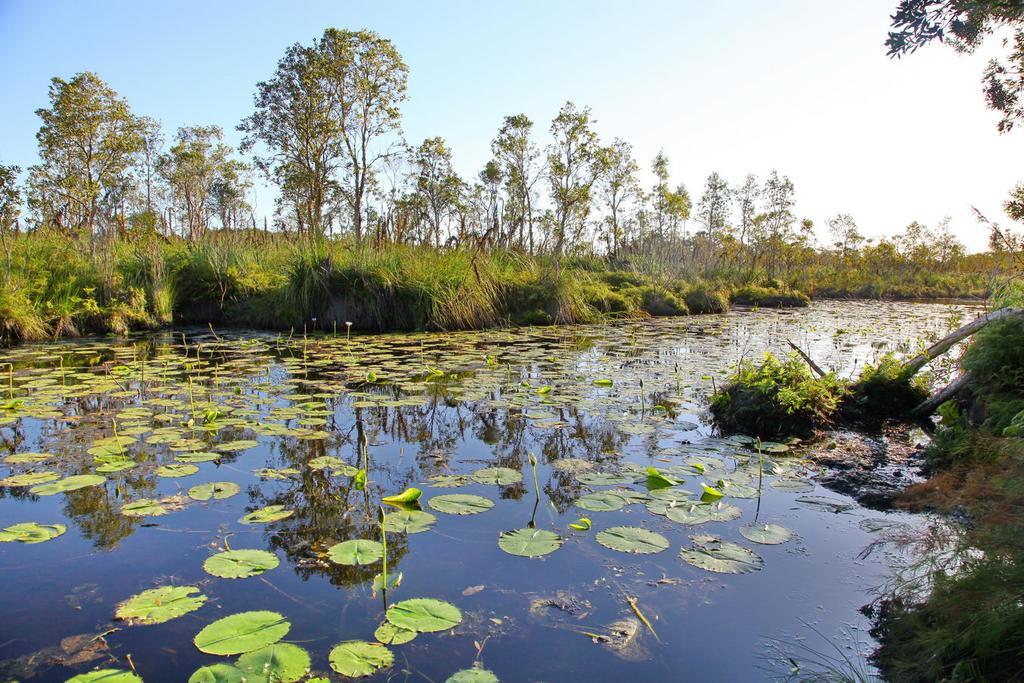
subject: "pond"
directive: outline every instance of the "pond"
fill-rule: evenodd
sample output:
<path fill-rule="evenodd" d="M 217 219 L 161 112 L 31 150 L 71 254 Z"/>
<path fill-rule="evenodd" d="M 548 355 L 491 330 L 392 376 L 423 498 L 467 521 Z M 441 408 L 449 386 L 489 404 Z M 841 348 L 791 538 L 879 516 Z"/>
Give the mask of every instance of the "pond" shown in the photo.
<path fill-rule="evenodd" d="M 738 360 L 786 350 L 790 338 L 822 364 L 848 374 L 885 351 L 908 352 L 976 311 L 961 305 L 816 301 L 808 309 L 734 311 L 726 315 L 448 334 L 286 336 L 195 329 L 135 337 L 28 345 L 0 352 L 0 471 L 1 673 L 6 679 L 60 681 L 94 670 L 133 670 L 145 681 L 202 681 L 339 679 L 342 673 L 379 680 L 468 681 L 529 681 L 612 680 L 759 680 L 789 673 L 786 658 L 833 647 L 855 660 L 871 649 L 867 620 L 858 611 L 903 559 L 891 553 L 861 553 L 884 527 L 921 520 L 867 510 L 817 484 L 798 443 L 760 445 L 746 437 L 719 438 L 707 423 L 706 397 L 726 380 Z M 381 503 L 411 487 L 423 491 L 417 502 Z M 76 680 L 139 680 L 113 674 Z"/>

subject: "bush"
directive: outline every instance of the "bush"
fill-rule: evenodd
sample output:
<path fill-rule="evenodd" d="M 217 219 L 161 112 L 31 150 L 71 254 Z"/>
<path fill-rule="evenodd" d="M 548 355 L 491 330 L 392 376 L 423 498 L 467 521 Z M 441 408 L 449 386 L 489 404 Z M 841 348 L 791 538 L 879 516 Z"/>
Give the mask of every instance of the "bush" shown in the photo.
<path fill-rule="evenodd" d="M 694 288 L 687 291 L 684 296 L 686 305 L 691 313 L 696 314 L 715 314 L 727 312 L 729 309 L 729 299 L 726 293 L 720 290 L 707 289 L 703 288 Z"/>
<path fill-rule="evenodd" d="M 804 307 L 809 305 L 809 298 L 804 294 L 798 291 L 752 285 L 748 285 L 733 292 L 731 298 L 733 304 L 776 308 L 791 307 Z"/>
<path fill-rule="evenodd" d="M 685 315 L 689 312 L 685 303 L 676 298 L 674 294 L 668 290 L 651 285 L 648 285 L 640 289 L 639 293 L 642 310 L 654 316 L 676 316 Z"/>
<path fill-rule="evenodd" d="M 873 423 L 889 418 L 905 417 L 929 396 L 927 379 L 920 375 L 911 376 L 903 370 L 903 364 L 894 354 L 885 354 L 877 364 L 865 366 L 857 380 L 851 385 L 849 395 L 843 403 L 843 415 L 846 420 Z"/>

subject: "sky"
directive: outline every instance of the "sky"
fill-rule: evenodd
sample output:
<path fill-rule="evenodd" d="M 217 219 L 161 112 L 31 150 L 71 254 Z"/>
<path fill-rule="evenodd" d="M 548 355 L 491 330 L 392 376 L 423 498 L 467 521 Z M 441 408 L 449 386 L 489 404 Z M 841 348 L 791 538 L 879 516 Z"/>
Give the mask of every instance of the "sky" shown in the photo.
<path fill-rule="evenodd" d="M 937 43 L 901 60 L 887 59 L 883 43 L 896 0 L 732 0 L 723 3 L 683 0 L 585 1 L 518 0 L 500 3 L 474 1 L 222 0 L 160 2 L 139 0 L 0 0 L 0 163 L 28 166 L 36 162 L 37 109 L 46 106 L 49 78 L 92 70 L 126 98 L 135 112 L 159 118 L 169 134 L 182 125 L 220 125 L 229 143 L 240 141 L 234 126 L 251 111 L 255 82 L 269 78 L 288 44 L 309 43 L 328 27 L 374 30 L 393 41 L 410 67 L 408 101 L 402 105 L 404 134 L 411 144 L 438 135 L 448 141 L 462 177 L 473 177 L 489 158 L 489 145 L 505 115 L 526 112 L 541 134 L 566 99 L 591 107 L 602 141 L 620 137 L 630 142 L 650 184 L 649 162 L 660 149 L 670 158 L 671 183 L 684 183 L 696 199 L 713 170 L 737 185 L 748 172 L 764 177 L 774 168 L 795 182 L 798 216 L 813 218 L 823 237 L 828 217 L 849 212 L 868 237 L 892 234 L 914 220 L 933 226 L 949 215 L 953 231 L 973 250 L 985 249 L 988 234 L 973 218 L 972 207 L 1009 226 L 1001 206 L 1014 184 L 1024 180 L 1024 130 L 1001 135 L 981 93 L 980 75 L 996 41 L 981 54 L 965 56 Z M 255 194 L 257 217 L 272 213 L 273 190 L 262 186 Z"/>

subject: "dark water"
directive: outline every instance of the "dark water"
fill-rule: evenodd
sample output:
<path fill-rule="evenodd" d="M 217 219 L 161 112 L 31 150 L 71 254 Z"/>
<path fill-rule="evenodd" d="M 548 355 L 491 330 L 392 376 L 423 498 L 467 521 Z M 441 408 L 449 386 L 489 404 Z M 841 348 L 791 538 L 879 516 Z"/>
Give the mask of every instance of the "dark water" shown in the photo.
<path fill-rule="evenodd" d="M 439 681 L 478 662 L 504 681 L 761 680 L 786 676 L 791 663 L 779 663 L 779 649 L 801 663 L 832 644 L 856 662 L 872 647 L 860 609 L 904 558 L 882 552 L 862 557 L 879 515 L 819 487 L 799 457 L 800 445 L 764 454 L 765 472 L 760 497 L 722 499 L 739 508 L 740 518 L 687 526 L 650 512 L 641 500 L 612 512 L 582 511 L 573 502 L 590 491 L 627 488 L 648 496 L 643 468 L 653 465 L 699 495 L 702 481 L 758 486 L 759 459 L 750 444 L 716 438 L 705 422 L 706 395 L 725 380 L 736 360 L 784 350 L 786 337 L 809 349 L 820 364 L 848 373 L 886 350 L 909 351 L 973 310 L 950 305 L 818 303 L 803 311 L 737 311 L 727 315 L 565 328 L 423 335 L 277 337 L 257 334 L 168 333 L 136 339 L 33 345 L 7 350 L 0 361 L 13 364 L 13 387 L 0 375 L 0 454 L 46 453 L 45 461 L 0 465 L 0 478 L 27 472 L 94 473 L 99 463 L 88 450 L 117 429 L 132 469 L 105 474 L 105 483 L 55 495 L 33 495 L 28 487 L 0 487 L 0 529 L 21 522 L 67 525 L 67 533 L 41 544 L 0 543 L 0 673 L 8 679 L 58 681 L 97 667 L 135 669 L 147 681 L 185 681 L 199 666 L 236 659 L 203 654 L 191 644 L 195 633 L 218 618 L 249 610 L 276 610 L 292 623 L 285 640 L 308 650 L 314 672 L 337 680 L 326 658 L 344 640 L 371 640 L 388 603 L 419 596 L 448 601 L 462 610 L 463 622 L 454 629 L 391 646 L 395 664 L 368 680 Z M 438 520 L 426 533 L 388 535 L 388 570 L 403 580 L 385 596 L 371 587 L 380 565 L 356 567 L 330 563 L 325 549 L 348 538 L 378 539 L 379 498 L 410 486 L 422 488 L 421 506 Z M 209 599 L 200 609 L 160 625 L 128 625 L 113 619 L 116 603 L 158 585 L 197 586 Z M 750 549 L 763 559 L 763 569 L 745 574 L 717 574 L 683 562 L 679 553 L 697 534 L 712 534 Z M 259 576 L 226 580 L 205 573 L 203 561 L 226 547 L 272 550 L 281 564 Z M 672 545 L 665 551 L 644 556 L 618 552 L 595 542 L 596 533 L 615 525 L 639 526 L 662 534 Z M 506 554 L 497 544 L 499 533 L 531 525 L 559 533 L 565 544 L 551 554 L 532 559 Z M 492 465 L 521 471 L 524 480 L 504 487 L 471 482 L 459 488 L 434 488 L 430 476 L 471 472 Z M 155 469 L 187 453 L 214 451 L 220 443 L 252 439 L 257 445 L 197 464 L 198 472 L 181 478 L 158 476 Z M 449 515 L 430 508 L 430 497 L 454 493 L 479 494 L 496 503 L 482 515 Z M 738 530 L 755 517 L 791 529 L 794 538 L 778 546 L 751 543 Z M 187 489 L 211 481 L 235 481 L 242 491 L 225 500 L 193 501 Z M 163 516 L 125 517 L 121 506 L 142 498 L 163 499 L 176 509 Z M 308 466 L 323 455 L 369 470 L 364 491 L 352 476 Z M 294 514 L 270 524 L 239 524 L 247 512 L 276 503 Z M 608 625 L 625 618 L 637 627 L 634 636 L 601 644 L 585 634 L 606 634 Z M 582 472 L 624 473 L 630 484 L 586 485 L 577 478 Z M 821 495 L 853 507 L 838 513 L 797 501 Z M 658 636 L 638 622 L 625 597 L 631 596 Z M 587 533 L 567 528 L 583 514 L 593 522 Z M 780 490 L 778 481 L 805 480 L 804 491 Z M 537 455 L 538 501 L 528 457 Z M 892 513 L 886 521 L 917 524 L 921 521 Z"/>

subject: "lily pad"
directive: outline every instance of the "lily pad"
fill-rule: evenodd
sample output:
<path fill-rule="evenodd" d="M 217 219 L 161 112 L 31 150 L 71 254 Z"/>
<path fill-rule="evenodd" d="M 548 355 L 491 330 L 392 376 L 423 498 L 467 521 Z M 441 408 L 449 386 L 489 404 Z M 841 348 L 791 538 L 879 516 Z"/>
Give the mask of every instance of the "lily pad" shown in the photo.
<path fill-rule="evenodd" d="M 160 516 L 168 514 L 169 510 L 161 504 L 161 501 L 155 499 L 144 498 L 122 505 L 120 510 L 121 514 L 131 517 Z"/>
<path fill-rule="evenodd" d="M 428 531 L 436 522 L 437 518 L 430 513 L 418 510 L 400 510 L 386 514 L 384 526 L 385 530 L 390 533 L 418 533 Z"/>
<path fill-rule="evenodd" d="M 651 554 L 663 551 L 671 546 L 668 539 L 658 533 L 638 527 L 616 526 L 599 532 L 596 536 L 596 540 L 605 547 L 622 552 L 642 554 Z"/>
<path fill-rule="evenodd" d="M 276 643 L 242 655 L 237 661 L 236 666 L 247 676 L 247 680 L 256 681 L 264 681 L 272 683 L 292 683 L 302 678 L 310 668 L 310 657 L 306 650 L 296 645 L 285 643 Z"/>
<path fill-rule="evenodd" d="M 218 620 L 208 625 L 195 636 L 194 643 L 201 652 L 217 655 L 229 655 L 240 654 L 254 651 L 281 640 L 289 632 L 291 624 L 281 614 L 270 611 L 250 611 L 235 614 Z"/>
<path fill-rule="evenodd" d="M 178 478 L 192 475 L 199 471 L 198 466 L 188 463 L 172 463 L 174 464 L 164 465 L 156 468 L 155 472 L 157 476 L 168 478 Z"/>
<path fill-rule="evenodd" d="M 718 573 L 741 574 L 761 570 L 764 565 L 763 559 L 748 549 L 731 542 L 723 541 L 715 536 L 705 535 L 691 537 L 693 547 L 689 549 L 683 548 L 680 553 L 681 559 L 692 565 L 705 570 Z"/>
<path fill-rule="evenodd" d="M 429 498 L 428 505 L 432 508 L 443 513 L 461 515 L 478 514 L 486 511 L 494 507 L 494 502 L 482 496 L 471 494 L 444 494 Z"/>
<path fill-rule="evenodd" d="M 143 683 L 143 679 L 137 675 L 129 671 L 113 669 L 102 669 L 77 675 L 71 678 L 67 679 L 66 683 Z"/>
<path fill-rule="evenodd" d="M 499 683 L 498 677 L 491 671 L 484 669 L 473 668 L 475 669 L 467 669 L 459 671 L 450 676 L 446 679 L 445 683 Z"/>
<path fill-rule="evenodd" d="M 549 530 L 524 528 L 503 533 L 499 538 L 498 545 L 504 551 L 510 554 L 525 557 L 538 557 L 549 554 L 561 547 L 564 541 L 560 536 Z"/>
<path fill-rule="evenodd" d="M 854 505 L 838 499 L 821 496 L 804 496 L 796 499 L 796 501 L 810 507 L 835 513 L 839 513 L 848 510 L 852 509 Z"/>
<path fill-rule="evenodd" d="M 214 445 L 214 450 L 221 452 L 239 452 L 258 446 L 258 441 L 254 440 L 238 440 Z"/>
<path fill-rule="evenodd" d="M 188 683 L 246 683 L 246 674 L 239 669 L 228 664 L 218 663 L 203 667 L 195 671 L 188 679 Z"/>
<path fill-rule="evenodd" d="M 333 648 L 329 655 L 330 664 L 333 670 L 343 675 L 355 678 L 369 676 L 392 665 L 395 656 L 390 650 L 382 645 L 363 641 L 346 641 Z"/>
<path fill-rule="evenodd" d="M 694 525 L 701 524 L 712 521 L 712 517 L 710 507 L 706 504 L 699 504 L 684 502 L 684 503 L 666 508 L 664 515 L 671 520 L 681 524 Z"/>
<path fill-rule="evenodd" d="M 503 486 L 512 485 L 523 481 L 523 476 L 519 471 L 506 467 L 489 467 L 475 471 L 470 475 L 473 480 L 479 483 Z"/>
<path fill-rule="evenodd" d="M 275 554 L 268 551 L 256 549 L 235 549 L 216 554 L 206 559 L 203 565 L 204 570 L 211 575 L 223 578 L 245 578 L 258 575 L 279 565 L 279 559 Z"/>
<path fill-rule="evenodd" d="M 632 483 L 633 477 L 624 474 L 620 474 L 597 472 L 584 472 L 577 474 L 577 480 L 589 486 L 612 485 L 619 485 Z"/>
<path fill-rule="evenodd" d="M 207 501 L 212 499 L 219 500 L 228 498 L 237 494 L 240 490 L 239 485 L 233 482 L 223 481 L 216 481 L 197 485 L 192 487 L 188 491 L 189 498 L 199 501 Z"/>
<path fill-rule="evenodd" d="M 60 480 L 35 486 L 30 489 L 30 493 L 37 495 L 44 496 L 54 495 L 60 493 L 72 491 L 88 487 L 101 485 L 106 482 L 106 478 L 95 474 L 83 474 L 70 476 Z"/>
<path fill-rule="evenodd" d="M 115 612 L 115 618 L 126 621 L 131 624 L 160 624 L 198 609 L 207 601 L 207 597 L 201 593 L 197 587 L 189 586 L 165 586 L 144 591 L 117 605 Z"/>
<path fill-rule="evenodd" d="M 242 524 L 268 523 L 285 519 L 294 514 L 293 510 L 287 509 L 282 505 L 270 505 L 247 514 L 238 520 Z"/>
<path fill-rule="evenodd" d="M 627 501 L 621 496 L 611 493 L 599 491 L 582 496 L 574 502 L 576 507 L 593 512 L 602 512 L 619 510 L 626 505 Z"/>
<path fill-rule="evenodd" d="M 22 464 L 42 462 L 53 457 L 52 455 L 44 453 L 32 452 L 26 452 L 24 453 L 13 454 L 3 458 L 4 462 L 8 464 Z"/>
<path fill-rule="evenodd" d="M 412 640 L 418 635 L 416 631 L 397 626 L 389 622 L 384 622 L 375 631 L 374 636 L 380 643 L 396 645 L 407 643 Z"/>
<path fill-rule="evenodd" d="M 379 542 L 374 540 L 360 539 L 352 539 L 331 546 L 327 551 L 328 559 L 335 563 L 345 565 L 363 566 L 376 563 L 384 557 L 384 546 Z"/>
<path fill-rule="evenodd" d="M 43 525 L 33 522 L 15 524 L 0 531 L 0 542 L 17 542 L 29 544 L 34 544 L 44 542 L 60 536 L 66 532 L 66 526 L 62 524 Z"/>
<path fill-rule="evenodd" d="M 396 603 L 388 608 L 386 614 L 387 621 L 399 627 L 419 632 L 436 632 L 448 630 L 462 622 L 462 615 L 459 609 L 450 603 L 430 598 L 414 598 Z"/>
<path fill-rule="evenodd" d="M 55 472 L 47 471 L 42 472 L 30 472 L 10 476 L 4 479 L 0 480 L 0 486 L 11 487 L 19 487 L 34 486 L 55 481 L 61 477 Z"/>
<path fill-rule="evenodd" d="M 461 475 L 434 475 L 428 479 L 429 483 L 436 488 L 456 488 L 464 486 L 472 481 L 469 477 Z"/>
<path fill-rule="evenodd" d="M 792 531 L 782 526 L 768 523 L 750 524 L 742 525 L 739 529 L 739 533 L 750 541 L 761 544 L 770 545 L 783 544 L 792 538 Z"/>
<path fill-rule="evenodd" d="M 390 496 L 382 497 L 382 502 L 395 505 L 405 505 L 415 503 L 423 493 L 420 489 L 413 487 L 409 487 L 400 494 Z"/>

